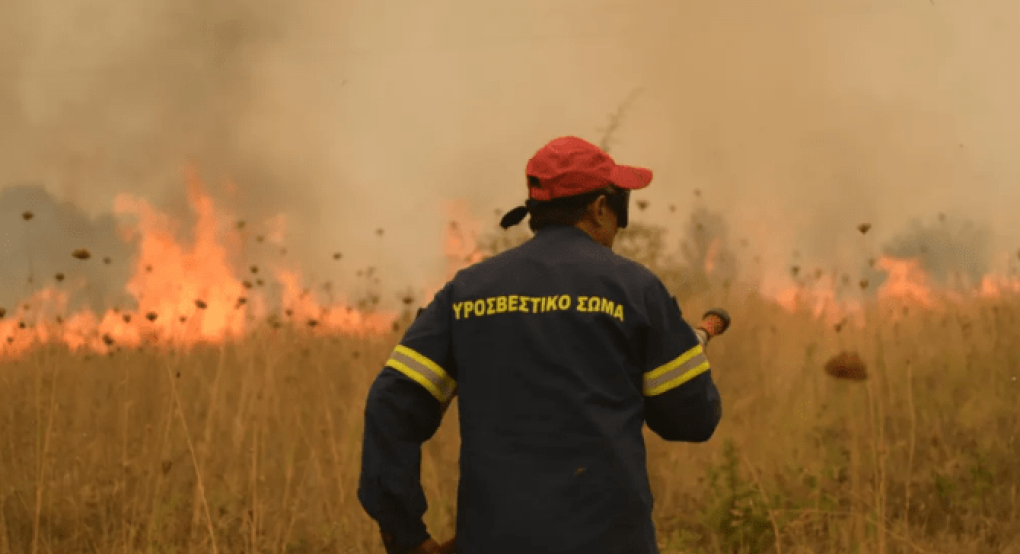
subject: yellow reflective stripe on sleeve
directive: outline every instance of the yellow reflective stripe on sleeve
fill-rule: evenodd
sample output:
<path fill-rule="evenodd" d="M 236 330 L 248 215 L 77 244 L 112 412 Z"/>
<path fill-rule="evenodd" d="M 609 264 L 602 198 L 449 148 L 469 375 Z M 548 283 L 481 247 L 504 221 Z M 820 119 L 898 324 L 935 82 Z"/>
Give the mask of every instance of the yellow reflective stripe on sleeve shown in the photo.
<path fill-rule="evenodd" d="M 665 364 L 645 374 L 644 379 L 644 396 L 656 396 L 681 385 L 706 371 L 710 368 L 708 360 L 705 356 L 703 347 L 699 344 L 672 361 Z"/>
<path fill-rule="evenodd" d="M 428 358 L 413 350 L 402 345 L 397 345 L 386 365 L 392 367 L 420 384 L 444 405 L 453 399 L 456 389 L 456 382 L 437 364 Z"/>

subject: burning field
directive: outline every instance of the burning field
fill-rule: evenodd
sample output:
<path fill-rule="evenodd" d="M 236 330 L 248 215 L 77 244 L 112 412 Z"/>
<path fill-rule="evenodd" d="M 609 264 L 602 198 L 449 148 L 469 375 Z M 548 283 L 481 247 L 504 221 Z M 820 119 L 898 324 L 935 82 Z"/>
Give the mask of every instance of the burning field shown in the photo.
<path fill-rule="evenodd" d="M 382 335 L 397 323 L 398 314 L 379 310 L 368 311 L 344 299 L 335 299 L 329 282 L 315 284 L 314 291 L 303 283 L 301 273 L 287 261 L 280 218 L 263 223 L 262 230 L 249 231 L 245 220 L 230 221 L 218 211 L 196 175 L 191 174 L 187 182 L 189 202 L 194 214 L 193 240 L 185 245 L 174 232 L 181 226 L 142 200 L 126 196 L 117 197 L 115 211 L 134 220 L 118 228 L 124 242 L 137 248 L 136 254 L 114 261 L 107 252 L 92 252 L 87 244 L 68 252 L 57 273 L 39 277 L 29 268 L 28 284 L 49 281 L 9 308 L 0 307 L 0 357 L 13 360 L 38 347 L 50 344 L 62 345 L 73 351 L 106 354 L 126 348 L 186 348 L 199 344 L 217 344 L 242 338 L 258 326 L 306 326 L 315 334 Z M 82 264 L 127 265 L 131 274 L 123 285 L 123 297 L 129 299 L 129 306 L 109 306 L 97 313 L 88 308 L 76 309 L 68 301 L 91 286 Z M 244 249 L 254 247 L 280 254 L 242 267 Z M 21 214 L 29 238 L 33 227 L 53 224 L 27 210 Z"/>
<path fill-rule="evenodd" d="M 285 256 L 285 220 L 243 221 L 216 206 L 195 174 L 185 179 L 193 219 L 177 222 L 138 198 L 118 197 L 118 237 L 130 251 L 113 258 L 85 243 L 67 251 L 59 274 L 32 277 L 37 289 L 2 310 L 0 472 L 3 487 L 0 552 L 172 551 L 213 552 L 377 552 L 377 533 L 355 499 L 363 402 L 369 385 L 420 303 L 410 291 L 399 296 L 403 311 L 382 309 L 377 297 L 337 298 L 325 283 L 307 283 Z M 716 379 L 725 398 L 724 423 L 711 443 L 697 447 L 666 444 L 649 435 L 649 469 L 658 502 L 655 515 L 664 552 L 842 552 L 858 544 L 876 552 L 1009 552 L 1016 548 L 1020 371 L 1020 286 L 1015 274 L 982 274 L 965 286 L 927 270 L 924 256 L 894 256 L 903 238 L 862 260 L 858 273 L 793 266 L 785 277 L 755 278 L 753 249 L 730 243 L 724 219 L 697 202 L 677 252 L 665 249 L 663 229 L 640 219 L 619 237 L 618 250 L 652 267 L 678 296 L 688 315 L 718 304 L 732 308 L 734 329 L 711 350 Z M 423 482 L 430 500 L 429 528 L 440 537 L 453 533 L 457 474 L 457 416 L 452 415 L 424 450 Z M 452 211 L 444 248 L 449 273 L 527 238 L 524 234 L 482 233 L 480 221 L 461 209 Z M 70 302 L 91 285 L 85 265 L 129 264 L 122 305 L 97 310 Z M 18 208 L 14 215 L 25 228 L 48 225 L 45 216 Z M 921 243 L 943 244 L 937 233 L 921 232 Z M 865 237 L 871 224 L 843 231 Z M 253 252 L 261 245 L 275 254 L 269 258 Z M 339 264 L 341 253 L 324 253 Z"/>
<path fill-rule="evenodd" d="M 647 435 L 656 527 L 663 554 L 1020 554 L 1020 229 L 1016 224 L 1020 81 L 1016 77 L 1020 14 L 1015 0 L 978 2 L 861 0 L 513 2 L 324 2 L 159 0 L 85 3 L 71 8 L 53 0 L 4 0 L 0 10 L 0 129 L 0 554 L 157 553 L 381 553 L 380 534 L 355 497 L 367 390 L 414 315 L 457 270 L 528 239 L 524 226 L 498 230 L 499 211 L 522 201 L 524 163 L 542 143 L 567 133 L 602 142 L 619 162 L 653 168 L 653 185 L 634 194 L 630 224 L 613 247 L 659 275 L 691 321 L 709 307 L 725 307 L 734 323 L 707 351 L 724 404 L 722 424 L 708 444 L 669 444 Z M 437 435 L 423 447 L 422 481 L 430 502 L 426 522 L 438 540 L 452 536 L 456 509 L 458 422 L 456 401 Z"/>

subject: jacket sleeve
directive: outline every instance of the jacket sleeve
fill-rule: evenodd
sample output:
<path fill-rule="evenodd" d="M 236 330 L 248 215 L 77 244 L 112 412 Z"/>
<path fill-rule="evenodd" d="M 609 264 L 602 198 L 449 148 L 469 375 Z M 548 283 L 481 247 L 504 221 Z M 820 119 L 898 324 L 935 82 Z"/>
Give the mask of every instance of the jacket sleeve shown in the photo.
<path fill-rule="evenodd" d="M 399 549 L 416 546 L 430 537 L 422 519 L 427 509 L 427 503 L 420 481 L 421 445 L 434 435 L 456 391 L 455 373 L 451 354 L 449 290 L 449 283 L 416 318 L 370 388 L 364 414 L 362 465 L 358 491 L 359 500 L 368 514 L 377 521 L 383 534 L 392 537 L 392 545 Z"/>
<path fill-rule="evenodd" d="M 705 442 L 713 435 L 722 415 L 721 399 L 712 378 L 710 364 L 692 328 L 683 320 L 679 305 L 660 282 L 656 281 L 646 294 L 646 311 L 650 325 L 644 334 L 645 372 L 643 378 L 643 390 L 645 397 L 645 420 L 650 429 L 667 441 Z"/>

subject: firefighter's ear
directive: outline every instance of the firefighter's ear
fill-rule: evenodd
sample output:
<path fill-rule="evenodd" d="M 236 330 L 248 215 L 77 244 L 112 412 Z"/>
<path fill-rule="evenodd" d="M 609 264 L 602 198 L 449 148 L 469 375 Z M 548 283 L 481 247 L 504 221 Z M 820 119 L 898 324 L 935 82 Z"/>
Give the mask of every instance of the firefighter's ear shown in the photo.
<path fill-rule="evenodd" d="M 593 204 L 593 215 L 597 223 L 601 226 L 606 226 L 606 222 L 611 216 L 610 212 L 612 211 L 610 207 L 608 199 L 606 195 L 600 195 Z"/>

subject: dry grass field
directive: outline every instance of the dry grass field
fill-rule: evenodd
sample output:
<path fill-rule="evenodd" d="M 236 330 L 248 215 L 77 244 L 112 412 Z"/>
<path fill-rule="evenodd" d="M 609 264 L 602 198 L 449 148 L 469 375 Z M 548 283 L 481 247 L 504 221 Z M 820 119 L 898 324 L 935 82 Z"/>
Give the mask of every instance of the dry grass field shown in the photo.
<path fill-rule="evenodd" d="M 1020 553 L 1020 414 L 1020 300 L 1007 297 L 946 305 L 934 311 L 883 303 L 866 306 L 863 326 L 824 324 L 806 313 L 791 313 L 752 293 L 715 284 L 681 297 L 688 319 L 711 305 L 725 305 L 734 317 L 733 329 L 708 350 L 724 403 L 724 419 L 711 442 L 699 445 L 669 444 L 648 433 L 649 469 L 656 499 L 655 520 L 664 553 Z M 356 497 L 364 400 L 370 385 L 401 333 L 369 338 L 315 335 L 304 325 L 273 327 L 265 325 L 240 341 L 170 353 L 130 348 L 107 355 L 73 353 L 55 345 L 0 364 L 0 553 L 382 553 L 375 524 L 363 513 Z M 422 479 L 430 504 L 426 523 L 438 540 L 454 533 L 458 451 L 458 414 L 455 402 L 437 436 L 424 446 Z M 827 357 L 844 350 L 857 350 L 869 368 L 867 381 L 836 381 L 822 371 Z"/>

